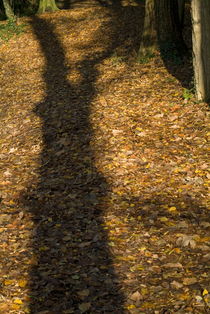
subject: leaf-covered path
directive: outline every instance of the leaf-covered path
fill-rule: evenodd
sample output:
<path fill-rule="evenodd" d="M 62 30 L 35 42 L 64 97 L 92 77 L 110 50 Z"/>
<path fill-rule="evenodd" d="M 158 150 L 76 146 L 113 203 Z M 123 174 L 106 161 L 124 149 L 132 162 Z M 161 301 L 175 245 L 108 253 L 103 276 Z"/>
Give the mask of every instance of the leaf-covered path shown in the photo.
<path fill-rule="evenodd" d="M 70 10 L 24 19 L 27 25 L 25 33 L 0 46 L 1 82 L 0 132 L 1 210 L 0 214 L 1 276 L 0 313 L 34 313 L 38 314 L 97 313 L 207 313 L 209 304 L 209 252 L 210 227 L 207 202 L 208 175 L 207 140 L 207 104 L 195 104 L 194 99 L 183 99 L 183 88 L 188 78 L 188 66 L 166 65 L 158 55 L 148 63 L 136 64 L 134 48 L 138 47 L 144 6 L 96 6 L 75 7 Z"/>

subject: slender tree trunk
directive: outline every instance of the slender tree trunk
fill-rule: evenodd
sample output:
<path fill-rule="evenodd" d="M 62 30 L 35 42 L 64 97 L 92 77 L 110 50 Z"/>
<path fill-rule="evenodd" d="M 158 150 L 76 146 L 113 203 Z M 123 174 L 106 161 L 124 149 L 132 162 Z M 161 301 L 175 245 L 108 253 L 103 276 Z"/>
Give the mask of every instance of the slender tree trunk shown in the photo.
<path fill-rule="evenodd" d="M 203 101 L 210 102 L 210 0 L 192 0 L 192 30 L 193 52 L 193 61 L 194 71 L 195 87 L 196 91 L 197 99 Z"/>
<path fill-rule="evenodd" d="M 46 12 L 51 12 L 59 10 L 55 2 L 55 0 L 40 0 L 39 4 L 38 13 L 38 14 Z"/>
<path fill-rule="evenodd" d="M 10 1 L 8 0 L 3 0 L 3 3 L 5 11 L 6 17 L 9 19 L 14 19 L 15 17 L 13 10 L 10 4 Z"/>
<path fill-rule="evenodd" d="M 157 50 L 158 46 L 157 41 L 158 43 L 157 36 L 156 26 L 155 11 L 155 0 L 146 0 L 145 11 L 144 26 L 142 38 L 138 55 L 138 59 L 142 58 L 143 57 L 152 55 Z"/>

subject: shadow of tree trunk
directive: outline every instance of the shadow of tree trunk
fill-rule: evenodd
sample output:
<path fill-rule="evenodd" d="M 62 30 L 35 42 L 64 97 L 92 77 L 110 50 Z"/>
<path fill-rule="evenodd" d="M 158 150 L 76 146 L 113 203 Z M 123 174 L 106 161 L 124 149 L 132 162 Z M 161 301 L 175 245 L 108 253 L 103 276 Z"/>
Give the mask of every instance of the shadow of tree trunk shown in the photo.
<path fill-rule="evenodd" d="M 43 149 L 40 159 L 40 177 L 38 186 L 32 187 L 27 196 L 28 207 L 33 216 L 36 233 L 33 240 L 35 263 L 31 270 L 31 313 L 82 313 L 86 311 L 93 313 L 123 313 L 123 296 L 120 290 L 120 284 L 112 265 L 112 256 L 107 241 L 107 234 L 103 227 L 103 199 L 107 195 L 108 187 L 107 182 L 94 165 L 94 155 L 90 143 L 93 131 L 90 120 L 90 103 L 95 94 L 94 83 L 97 76 L 95 65 L 102 60 L 105 56 L 86 58 L 77 65 L 81 78 L 78 84 L 71 84 L 67 78 L 67 73 L 72 70 L 66 66 L 65 52 L 51 22 L 39 17 L 33 17 L 31 23 L 47 63 L 43 75 L 46 86 L 46 96 L 43 102 L 37 104 L 35 111 L 41 118 L 43 127 Z"/>

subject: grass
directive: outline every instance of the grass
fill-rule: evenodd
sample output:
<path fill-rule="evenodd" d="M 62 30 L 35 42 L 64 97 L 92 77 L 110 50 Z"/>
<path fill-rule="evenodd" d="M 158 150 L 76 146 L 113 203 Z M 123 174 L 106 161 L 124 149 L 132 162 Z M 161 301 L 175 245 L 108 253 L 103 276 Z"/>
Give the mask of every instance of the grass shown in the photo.
<path fill-rule="evenodd" d="M 25 24 L 17 25 L 15 20 L 11 19 L 13 20 L 9 20 L 5 23 L 0 24 L 0 40 L 7 41 L 9 41 L 13 36 L 18 35 L 24 32 Z"/>
<path fill-rule="evenodd" d="M 185 88 L 183 91 L 183 96 L 182 94 L 183 99 L 188 100 L 189 100 L 194 97 L 194 88 L 189 89 Z"/>
<path fill-rule="evenodd" d="M 137 58 L 137 62 L 141 64 L 145 64 L 149 63 L 152 58 L 154 58 L 155 55 L 152 53 L 151 53 L 144 55 L 140 56 Z"/>

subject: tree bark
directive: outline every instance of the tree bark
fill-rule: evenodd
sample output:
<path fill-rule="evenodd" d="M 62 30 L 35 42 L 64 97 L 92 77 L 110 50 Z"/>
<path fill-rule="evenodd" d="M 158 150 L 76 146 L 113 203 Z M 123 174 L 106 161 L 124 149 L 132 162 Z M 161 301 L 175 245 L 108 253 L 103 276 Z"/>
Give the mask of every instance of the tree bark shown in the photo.
<path fill-rule="evenodd" d="M 197 99 L 203 101 L 210 102 L 210 0 L 192 0 L 191 8 L 192 16 L 192 31 L 193 53 L 193 59 L 194 73 L 195 87 Z"/>
<path fill-rule="evenodd" d="M 138 56 L 138 60 L 143 56 L 151 55 L 159 47 L 161 52 L 164 57 L 171 54 L 172 50 L 177 52 L 175 53 L 181 57 L 187 53 L 187 47 L 184 41 L 182 34 L 182 29 L 180 21 L 179 11 L 178 0 L 146 0 L 145 11 L 144 29 L 139 51 Z M 180 8 L 180 14 L 182 12 Z M 179 4 L 181 5 L 181 1 Z"/>
<path fill-rule="evenodd" d="M 185 0 L 178 0 L 178 6 L 179 18 L 181 29 L 183 29 L 184 23 L 185 7 Z"/>
<path fill-rule="evenodd" d="M 170 50 L 175 49 L 179 55 L 183 55 L 187 53 L 187 48 L 182 35 L 182 30 L 180 22 L 179 13 L 178 0 L 155 0 L 155 6 L 157 23 L 159 43 L 160 47 L 163 51 L 168 49 Z"/>
<path fill-rule="evenodd" d="M 155 8 L 155 0 L 147 0 L 146 3 L 145 8 L 145 12 L 144 25 L 142 38 L 139 51 L 138 54 L 138 59 L 140 59 L 143 57 L 150 56 L 154 54 L 158 47 L 157 33 L 156 29 Z"/>
<path fill-rule="evenodd" d="M 10 1 L 8 0 L 3 0 L 3 3 L 5 11 L 6 17 L 9 19 L 14 19 L 15 17 L 15 15 L 10 4 Z"/>
<path fill-rule="evenodd" d="M 53 12 L 59 10 L 59 9 L 56 4 L 55 1 L 56 0 L 40 0 L 39 4 L 38 13 L 39 14 L 46 12 Z"/>

